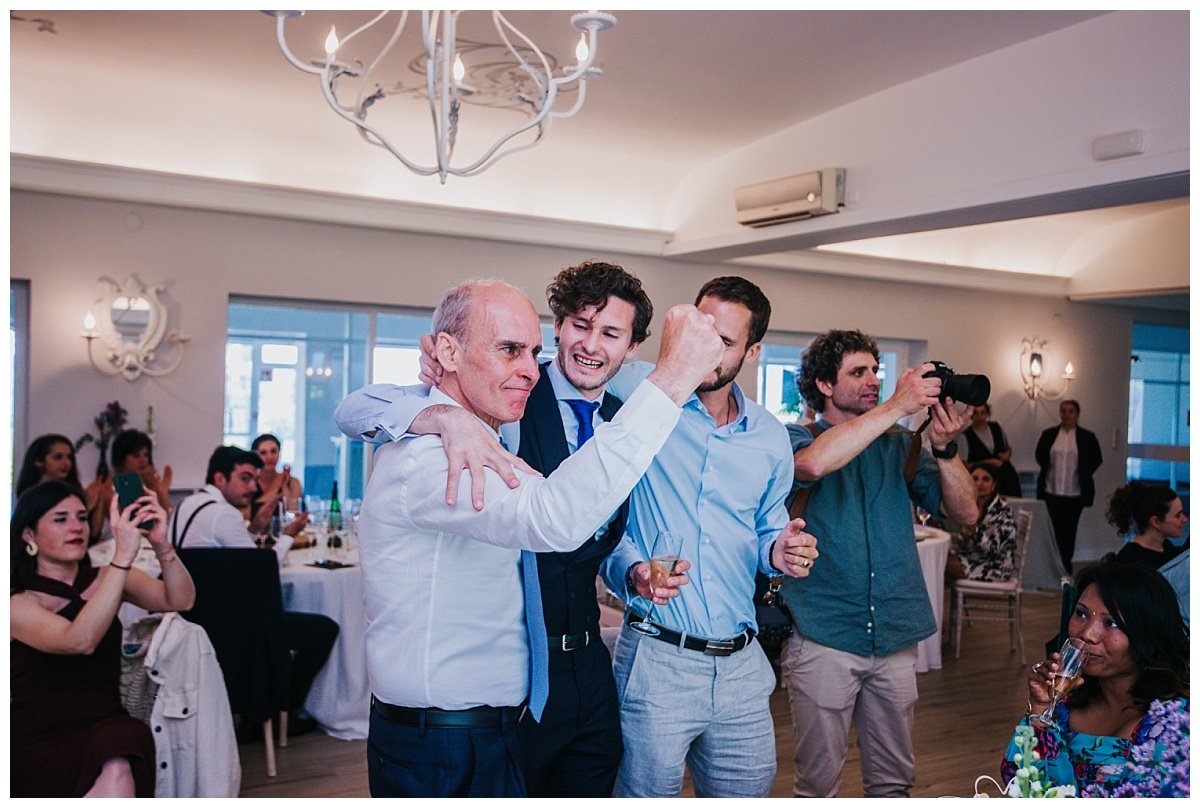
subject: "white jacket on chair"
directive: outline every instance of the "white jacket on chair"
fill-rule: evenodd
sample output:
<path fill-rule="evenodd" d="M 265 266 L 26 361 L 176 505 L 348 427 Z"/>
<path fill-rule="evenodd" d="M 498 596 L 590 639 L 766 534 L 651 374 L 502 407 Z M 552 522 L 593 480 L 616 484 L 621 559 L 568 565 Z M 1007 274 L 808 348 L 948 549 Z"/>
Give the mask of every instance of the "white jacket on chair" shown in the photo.
<path fill-rule="evenodd" d="M 172 612 L 164 614 L 160 625 L 154 634 L 144 662 L 148 676 L 159 686 L 149 722 L 157 748 L 155 797 L 237 797 L 240 789 L 241 771 L 231 712 L 221 670 L 205 630 Z"/>

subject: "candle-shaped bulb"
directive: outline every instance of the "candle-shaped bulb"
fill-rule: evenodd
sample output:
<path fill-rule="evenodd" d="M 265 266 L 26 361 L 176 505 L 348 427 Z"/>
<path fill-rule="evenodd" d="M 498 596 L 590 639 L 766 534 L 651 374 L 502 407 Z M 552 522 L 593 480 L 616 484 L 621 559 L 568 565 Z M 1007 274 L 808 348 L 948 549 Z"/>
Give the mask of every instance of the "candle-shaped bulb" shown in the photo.
<path fill-rule="evenodd" d="M 328 57 L 332 59 L 339 47 L 339 42 L 336 34 L 336 30 L 335 26 L 331 26 L 330 32 L 325 41 L 325 49 Z"/>
<path fill-rule="evenodd" d="M 91 331 L 95 328 L 96 322 L 95 318 L 90 311 L 85 315 L 84 322 L 84 327 L 86 331 Z"/>
<path fill-rule="evenodd" d="M 1042 373 L 1042 358 L 1040 354 L 1035 352 L 1031 355 L 1030 362 L 1030 374 L 1032 378 L 1039 378 Z"/>
<path fill-rule="evenodd" d="M 1064 376 L 1070 378 L 1074 375 L 1073 365 L 1069 360 L 1065 367 L 1064 372 Z"/>
<path fill-rule="evenodd" d="M 458 83 L 462 81 L 465 75 L 465 67 L 460 54 L 456 53 L 453 64 L 453 77 L 455 82 Z"/>
<path fill-rule="evenodd" d="M 583 64 L 588 58 L 589 54 L 589 50 L 587 42 L 587 37 L 586 33 L 581 33 L 579 42 L 575 50 L 575 54 L 579 64 Z"/>

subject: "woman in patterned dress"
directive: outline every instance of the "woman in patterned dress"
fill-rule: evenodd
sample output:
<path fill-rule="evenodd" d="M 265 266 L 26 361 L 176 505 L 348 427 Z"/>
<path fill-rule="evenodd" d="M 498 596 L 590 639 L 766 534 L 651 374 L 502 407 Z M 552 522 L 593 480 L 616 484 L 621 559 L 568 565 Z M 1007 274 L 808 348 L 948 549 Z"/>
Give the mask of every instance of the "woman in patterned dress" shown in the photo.
<path fill-rule="evenodd" d="M 983 581 L 1002 581 L 1010 579 L 1014 572 L 1014 556 L 1017 529 L 1011 508 L 997 492 L 997 483 L 994 467 L 983 463 L 976 463 L 970 467 L 981 515 L 979 522 L 963 529 L 961 542 L 948 558 L 945 575 L 947 582 L 964 578 Z"/>

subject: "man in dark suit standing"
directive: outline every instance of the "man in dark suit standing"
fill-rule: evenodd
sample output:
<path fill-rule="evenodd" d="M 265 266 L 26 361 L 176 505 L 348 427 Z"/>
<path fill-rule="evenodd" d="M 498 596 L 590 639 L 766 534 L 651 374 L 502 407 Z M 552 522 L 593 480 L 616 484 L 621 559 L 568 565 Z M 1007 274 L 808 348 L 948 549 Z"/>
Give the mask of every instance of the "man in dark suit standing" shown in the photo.
<path fill-rule="evenodd" d="M 1067 571 L 1071 571 L 1078 524 L 1083 508 L 1093 505 L 1095 496 L 1094 474 L 1103 461 L 1100 446 L 1094 433 L 1077 425 L 1080 409 L 1078 401 L 1064 400 L 1060 405 L 1060 425 L 1046 430 L 1040 436 L 1035 453 L 1040 469 L 1037 485 L 1037 497 L 1045 502 L 1062 560 Z"/>
<path fill-rule="evenodd" d="M 600 564 L 621 539 L 626 513 L 625 505 L 595 539 L 570 553 L 538 553 L 538 570 L 550 651 L 550 694 L 541 723 L 522 722 L 527 760 L 525 771 L 530 796 L 610 796 L 622 754 L 619 710 L 611 659 L 599 633 L 599 609 L 595 584 Z M 639 280 L 614 264 L 590 262 L 561 270 L 546 288 L 554 319 L 558 355 L 543 366 L 520 423 L 518 456 L 547 476 L 589 436 L 598 419 L 610 420 L 622 402 L 604 388 L 628 356 L 646 339 L 653 310 Z"/>

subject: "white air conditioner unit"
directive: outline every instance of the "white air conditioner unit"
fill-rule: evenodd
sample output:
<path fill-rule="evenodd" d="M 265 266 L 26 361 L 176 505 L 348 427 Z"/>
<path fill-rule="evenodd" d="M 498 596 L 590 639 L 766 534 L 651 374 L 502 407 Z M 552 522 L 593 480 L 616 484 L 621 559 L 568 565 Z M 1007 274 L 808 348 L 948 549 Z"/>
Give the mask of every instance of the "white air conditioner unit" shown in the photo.
<path fill-rule="evenodd" d="M 839 167 L 819 170 L 737 188 L 734 193 L 739 223 L 753 228 L 790 222 L 819 215 L 836 213 L 844 204 L 845 190 L 845 170 Z"/>

